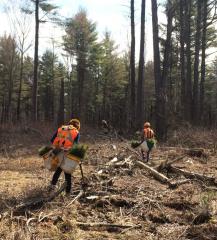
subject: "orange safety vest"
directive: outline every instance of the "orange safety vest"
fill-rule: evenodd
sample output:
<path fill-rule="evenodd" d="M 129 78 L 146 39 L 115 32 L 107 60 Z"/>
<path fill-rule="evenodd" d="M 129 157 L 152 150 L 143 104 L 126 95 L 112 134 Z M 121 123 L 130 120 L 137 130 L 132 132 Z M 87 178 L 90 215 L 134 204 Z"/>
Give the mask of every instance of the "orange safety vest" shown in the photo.
<path fill-rule="evenodd" d="M 59 128 L 58 127 L 57 136 L 54 140 L 53 144 L 55 147 L 64 148 L 62 149 L 66 150 L 70 149 L 73 145 L 73 143 L 75 139 L 78 135 L 78 131 L 74 126 L 71 125 L 67 126 L 63 126 Z"/>
<path fill-rule="evenodd" d="M 144 128 L 144 136 L 146 139 L 150 139 L 154 137 L 154 133 L 152 129 L 148 127 L 149 128 Z"/>

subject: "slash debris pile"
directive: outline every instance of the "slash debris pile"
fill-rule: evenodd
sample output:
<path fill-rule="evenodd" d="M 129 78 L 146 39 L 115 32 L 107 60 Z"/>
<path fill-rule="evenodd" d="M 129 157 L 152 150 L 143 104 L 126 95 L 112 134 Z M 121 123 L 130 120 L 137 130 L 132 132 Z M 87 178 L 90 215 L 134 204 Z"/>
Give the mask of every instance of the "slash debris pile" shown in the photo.
<path fill-rule="evenodd" d="M 165 239 L 169 240 L 180 239 L 195 239 L 200 240 L 204 239 L 215 240 L 217 235 L 217 210 L 216 153 L 211 149 L 192 149 L 177 147 L 159 147 L 152 153 L 150 163 L 142 162 L 140 152 L 131 148 L 127 141 L 99 137 L 91 145 L 88 139 L 89 149 L 84 165 L 85 181 L 81 185 L 79 168 L 74 175 L 73 194 L 69 197 L 64 196 L 62 182 L 55 192 L 50 193 L 46 190 L 52 174 L 43 168 L 42 160 L 34 154 L 30 157 L 21 155 L 14 159 L 2 158 L 0 164 L 4 163 L 4 167 L 1 171 L 0 180 L 0 239 L 109 239 Z"/>

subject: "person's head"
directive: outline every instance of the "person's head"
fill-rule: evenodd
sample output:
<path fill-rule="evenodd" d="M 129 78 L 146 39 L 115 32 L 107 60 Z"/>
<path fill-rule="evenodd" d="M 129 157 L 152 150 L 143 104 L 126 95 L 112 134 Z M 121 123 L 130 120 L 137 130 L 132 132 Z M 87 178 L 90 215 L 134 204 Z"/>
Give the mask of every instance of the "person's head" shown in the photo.
<path fill-rule="evenodd" d="M 144 128 L 148 128 L 152 126 L 151 125 L 150 122 L 145 122 L 144 124 Z"/>
<path fill-rule="evenodd" d="M 80 130 L 80 121 L 77 119 L 72 119 L 69 121 L 69 125 L 73 125 L 77 130 Z"/>

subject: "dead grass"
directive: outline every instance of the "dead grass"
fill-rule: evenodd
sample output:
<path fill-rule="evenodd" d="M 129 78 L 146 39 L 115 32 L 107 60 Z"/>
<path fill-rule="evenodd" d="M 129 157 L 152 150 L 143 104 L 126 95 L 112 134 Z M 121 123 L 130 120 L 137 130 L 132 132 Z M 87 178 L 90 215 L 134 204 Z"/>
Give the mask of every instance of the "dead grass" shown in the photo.
<path fill-rule="evenodd" d="M 34 239 L 41 240 L 56 239 L 73 240 L 94 239 L 147 240 L 167 240 L 208 239 L 212 240 L 216 239 L 217 208 L 216 210 L 217 197 L 216 192 L 207 190 L 203 184 L 195 180 L 180 186 L 176 189 L 170 189 L 167 185 L 159 183 L 144 170 L 134 166 L 126 165 L 119 167 L 106 168 L 109 161 L 115 157 L 123 160 L 131 155 L 134 162 L 138 157 L 129 148 L 129 143 L 97 135 L 94 140 L 89 136 L 83 137 L 89 145 L 89 150 L 84 165 L 84 174 L 89 179 L 86 195 L 68 207 L 66 207 L 80 189 L 80 174 L 79 169 L 74 173 L 73 184 L 74 195 L 69 198 L 64 197 L 64 194 L 59 196 L 51 202 L 28 209 L 16 214 L 11 209 L 23 202 L 27 202 L 47 195 L 46 187 L 50 181 L 52 174 L 43 168 L 43 160 L 37 156 L 37 149 L 48 141 L 39 137 L 36 132 L 25 134 L 20 128 L 15 135 L 12 129 L 9 135 L 13 135 L 14 143 L 12 144 L 10 136 L 5 138 L 9 140 L 4 157 L 0 157 L 0 240 L 30 240 Z M 216 177 L 216 155 L 213 148 L 216 137 L 210 133 L 204 137 L 204 132 L 195 134 L 192 140 L 185 140 L 188 135 L 182 135 L 180 130 L 179 141 L 175 138 L 171 138 L 169 144 L 175 149 L 158 148 L 152 153 L 150 166 L 154 167 L 160 164 L 165 159 L 171 160 L 183 154 L 183 149 L 179 147 L 202 147 L 202 142 L 198 141 L 196 136 L 203 135 L 205 140 L 213 137 L 213 143 L 203 144 L 208 155 L 207 160 L 202 162 L 200 158 L 188 156 L 174 165 L 180 168 Z M 78 226 L 76 222 L 85 222 L 89 223 L 98 222 L 135 225 L 140 224 L 141 228 L 126 229 L 101 227 L 83 228 Z M 213 216 L 208 222 L 198 225 L 193 225 L 193 221 L 200 211 L 208 206 Z M 97 199 L 87 199 L 86 196 L 101 196 Z M 180 177 L 172 174 L 168 176 L 176 180 Z M 4 132 L 4 138 L 9 133 Z M 96 173 L 102 169 L 102 174 Z"/>
<path fill-rule="evenodd" d="M 217 130 L 215 129 L 200 128 L 196 128 L 192 126 L 187 126 L 184 128 L 179 129 L 172 131 L 174 132 L 170 134 L 167 144 L 171 146 L 189 147 L 196 148 L 200 148 L 198 147 L 204 148 L 208 148 L 213 150 L 217 153 Z"/>

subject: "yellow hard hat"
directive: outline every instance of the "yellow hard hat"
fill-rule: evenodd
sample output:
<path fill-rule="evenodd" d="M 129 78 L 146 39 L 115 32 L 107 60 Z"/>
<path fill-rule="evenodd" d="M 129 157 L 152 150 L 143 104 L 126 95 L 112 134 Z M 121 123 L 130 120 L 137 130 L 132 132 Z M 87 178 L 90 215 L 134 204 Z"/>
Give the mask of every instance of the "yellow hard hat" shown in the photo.
<path fill-rule="evenodd" d="M 80 130 L 80 121 L 77 119 L 71 119 L 69 122 L 69 124 L 74 126 L 74 127 L 78 129 L 76 130 Z"/>
<path fill-rule="evenodd" d="M 144 127 L 151 127 L 151 124 L 149 122 L 145 122 L 144 125 Z"/>

